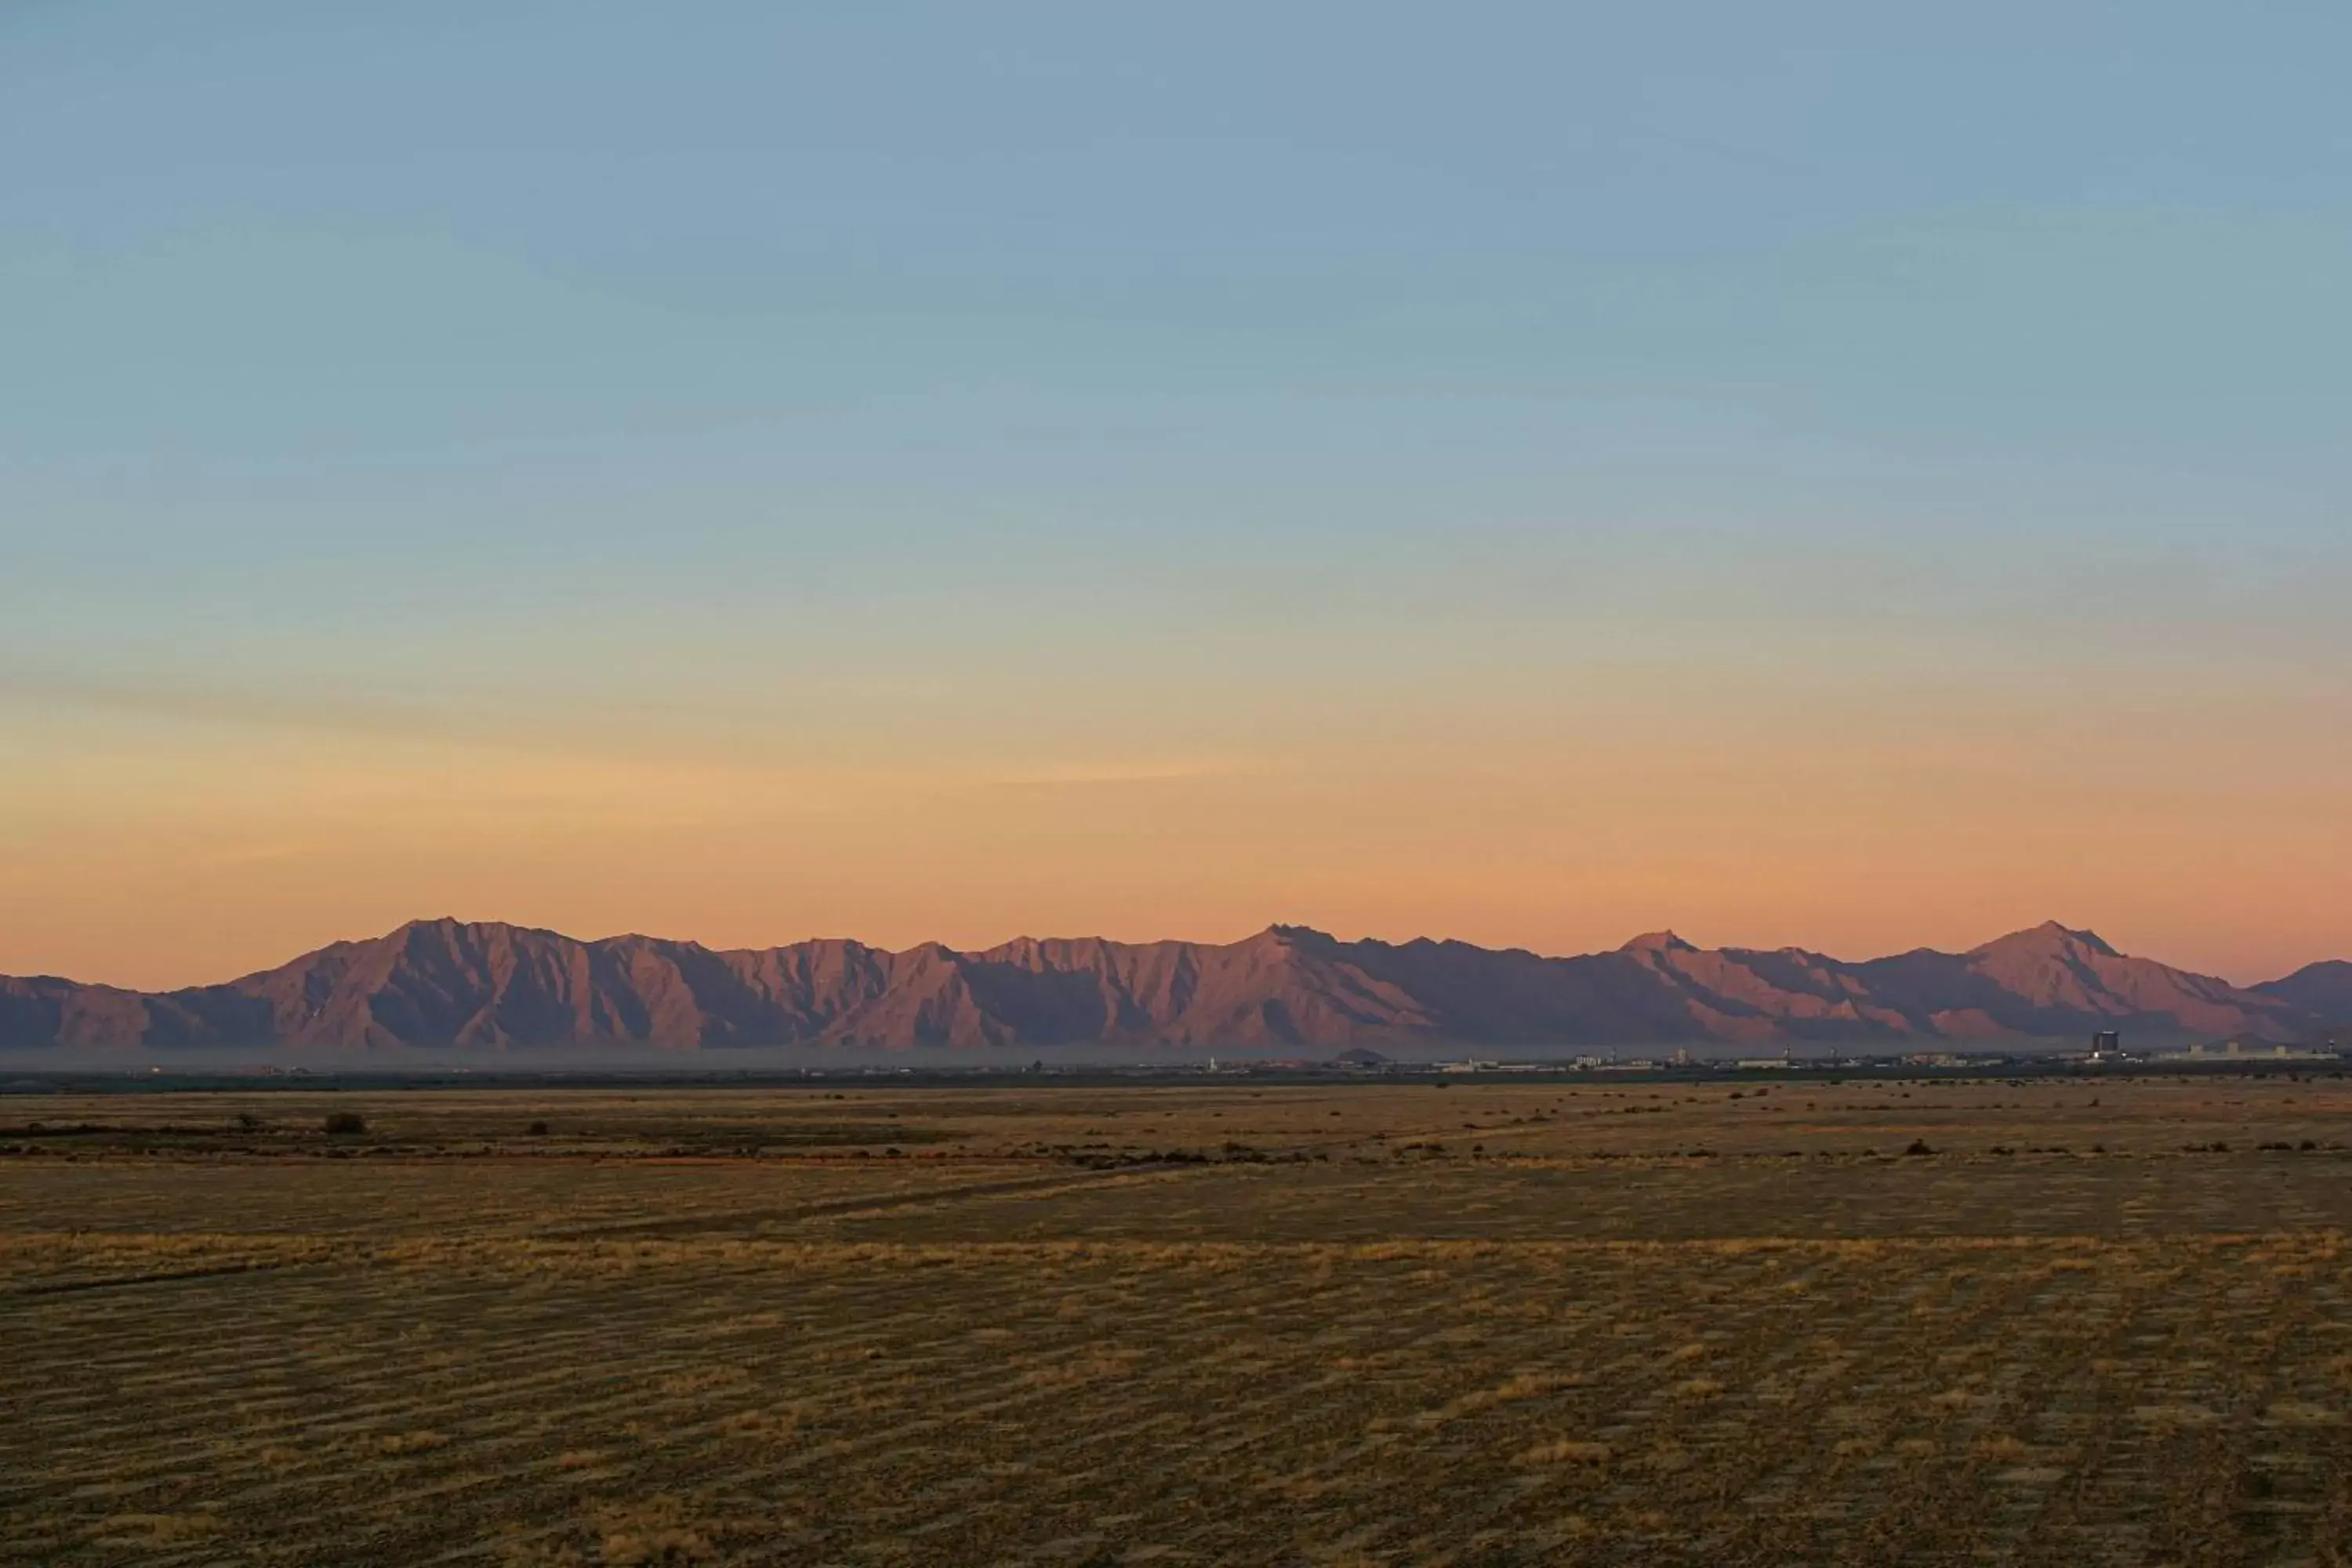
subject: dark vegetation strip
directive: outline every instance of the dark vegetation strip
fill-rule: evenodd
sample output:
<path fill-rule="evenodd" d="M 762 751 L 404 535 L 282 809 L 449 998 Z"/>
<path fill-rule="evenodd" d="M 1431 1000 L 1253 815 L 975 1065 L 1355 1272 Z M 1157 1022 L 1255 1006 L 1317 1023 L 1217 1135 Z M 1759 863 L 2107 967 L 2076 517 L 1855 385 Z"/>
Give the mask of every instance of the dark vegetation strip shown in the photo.
<path fill-rule="evenodd" d="M 43 1297 L 278 1270 L 319 1262 L 315 1258 L 253 1260 L 183 1270 L 39 1283 L 16 1288 L 6 1294 L 21 1297 Z"/>

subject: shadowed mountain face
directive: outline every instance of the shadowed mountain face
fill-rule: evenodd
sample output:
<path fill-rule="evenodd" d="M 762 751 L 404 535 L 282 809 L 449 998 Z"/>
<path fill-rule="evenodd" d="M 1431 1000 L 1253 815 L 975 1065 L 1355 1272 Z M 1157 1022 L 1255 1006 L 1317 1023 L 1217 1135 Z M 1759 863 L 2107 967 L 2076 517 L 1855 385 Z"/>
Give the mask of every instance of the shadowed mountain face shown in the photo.
<path fill-rule="evenodd" d="M 2283 979 L 2255 985 L 2253 991 L 2336 1025 L 2352 1026 L 2352 962 L 2339 961 L 2315 963 Z"/>
<path fill-rule="evenodd" d="M 422 1045 L 487 1049 L 624 1044 L 685 1049 L 782 1046 L 1333 1047 L 1412 1041 L 1509 1047 L 2074 1037 L 2111 1026 L 2152 1035 L 2297 1037 L 2352 1012 L 2352 964 L 2323 964 L 2252 990 L 2117 953 L 2094 935 L 2049 923 L 1956 955 L 1926 950 L 1854 963 L 1801 950 L 1701 950 L 1667 932 L 1640 938 L 1615 952 L 1564 959 L 1436 941 L 1344 942 L 1306 928 L 1276 927 L 1234 944 L 1023 939 L 972 954 L 931 944 L 895 953 L 841 940 L 734 952 L 632 935 L 591 942 L 506 924 L 415 921 L 377 940 L 339 943 L 226 984 L 151 994 L 46 977 L 0 980 L 0 1046 L 283 1047 L 341 1049 Z"/>

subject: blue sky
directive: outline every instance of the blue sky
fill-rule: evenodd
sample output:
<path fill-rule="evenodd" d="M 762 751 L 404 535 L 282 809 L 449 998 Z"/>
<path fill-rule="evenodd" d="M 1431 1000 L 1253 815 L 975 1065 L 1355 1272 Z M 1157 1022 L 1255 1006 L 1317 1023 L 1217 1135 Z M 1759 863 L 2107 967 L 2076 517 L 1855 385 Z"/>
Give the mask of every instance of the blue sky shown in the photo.
<path fill-rule="evenodd" d="M 0 969 L 107 952 L 125 886 L 55 848 L 78 831 L 152 857 L 320 795 L 233 760 L 253 744 L 529 746 L 611 767 L 656 754 L 790 781 L 829 770 L 1048 778 L 1279 773 L 1273 821 L 1409 759 L 1383 826 L 1284 877 L 1153 884 L 1207 826 L 1158 802 L 1113 810 L 1103 831 L 1168 839 L 1170 857 L 981 903 L 890 865 L 870 906 L 814 873 L 799 839 L 714 805 L 706 825 L 802 894 L 677 895 L 655 913 L 748 940 L 862 921 L 885 939 L 1111 921 L 1235 934 L 1276 915 L 1369 931 L 1449 919 L 1466 934 L 1559 945 L 1696 897 L 1698 936 L 1829 940 L 1769 901 L 1822 842 L 1805 831 L 1710 931 L 1704 879 L 1612 882 L 1381 904 L 1334 868 L 1391 853 L 1402 822 L 1460 813 L 1493 776 L 1557 800 L 1515 821 L 1539 840 L 1617 807 L 1573 784 L 1566 752 L 1611 749 L 1631 790 L 1708 747 L 1767 777 L 1806 739 L 1921 768 L 1921 716 L 1949 715 L 1948 752 L 2180 779 L 2260 756 L 2294 796 L 2202 795 L 2170 807 L 2175 838 L 2317 810 L 2344 752 L 2352 409 L 2352 121 L 2341 90 L 2352 13 L 2324 5 L 806 5 L 79 4 L 11 6 L 0 46 L 0 743 L 16 756 L 18 886 L 85 872 L 79 937 L 0 906 Z M 287 876 L 371 889 L 347 905 L 222 894 L 255 958 L 321 923 L 358 927 L 439 894 L 556 921 L 630 920 L 627 888 L 545 895 L 530 865 L 478 886 L 479 845 L 418 827 L 397 875 L 313 847 Z M 2163 909 L 2095 857 L 2077 868 L 2081 901 L 2225 963 L 2263 963 L 2352 935 L 2211 914 L 2214 878 L 2251 858 L 2275 893 L 2284 847 L 2249 837 Z M 1056 805 L 1026 827 L 979 828 L 971 885 L 1016 886 L 1054 854 Z M 1888 942 L 1944 928 L 1893 904 L 1828 934 Z M 899 841 L 937 803 L 841 819 L 848 842 Z M 1933 862 L 1948 802 L 1871 853 Z M 1987 800 L 1987 824 L 2029 815 L 2048 780 Z M 1433 840 L 1402 885 L 1436 888 L 1457 856 Z M 459 766 L 415 773 L 405 799 L 464 794 Z M 93 802 L 96 760 L 155 794 Z M 153 970 L 215 962 L 155 929 Z M 1949 924 L 2007 915 L 1991 891 L 1956 900 Z M 215 805 L 163 798 L 217 768 Z"/>

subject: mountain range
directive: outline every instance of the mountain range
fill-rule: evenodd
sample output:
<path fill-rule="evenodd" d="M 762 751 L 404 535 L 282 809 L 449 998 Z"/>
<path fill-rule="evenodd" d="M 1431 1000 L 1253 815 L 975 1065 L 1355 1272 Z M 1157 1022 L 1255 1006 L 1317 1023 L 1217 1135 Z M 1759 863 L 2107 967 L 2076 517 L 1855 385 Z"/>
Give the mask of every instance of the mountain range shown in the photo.
<path fill-rule="evenodd" d="M 474 1050 L 625 1047 L 705 1050 L 788 1046 L 884 1047 L 1180 1047 L 1245 1050 L 1431 1045 L 1529 1048 L 1651 1045 L 1890 1044 L 1914 1040 L 2079 1039 L 2100 1028 L 2143 1037 L 2305 1038 L 2352 1020 L 2352 963 L 2329 962 L 2252 988 L 2119 953 L 2094 934 L 2051 922 L 1957 954 L 1924 949 L 1858 963 L 1801 950 L 1702 949 L 1664 931 L 1602 953 L 1558 958 L 1447 941 L 1347 942 L 1305 927 L 1276 926 L 1233 944 L 1022 939 L 975 953 L 929 944 L 894 952 L 840 939 L 743 951 L 632 935 L 583 942 L 545 930 L 444 920 L 411 922 L 382 937 L 331 944 L 279 967 L 219 984 L 151 994 L 51 977 L 0 978 L 0 1047 L 271 1047 L 326 1051 L 424 1046 Z"/>

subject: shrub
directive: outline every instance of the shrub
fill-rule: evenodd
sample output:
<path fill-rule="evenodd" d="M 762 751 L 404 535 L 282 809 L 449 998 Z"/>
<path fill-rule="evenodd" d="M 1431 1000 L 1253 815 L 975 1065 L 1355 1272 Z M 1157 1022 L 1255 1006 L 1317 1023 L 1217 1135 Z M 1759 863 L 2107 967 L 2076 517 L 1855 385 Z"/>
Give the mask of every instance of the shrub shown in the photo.
<path fill-rule="evenodd" d="M 330 1135 L 359 1135 L 368 1131 L 364 1117 L 358 1112 L 339 1111 L 329 1114 L 324 1121 L 324 1131 Z"/>
<path fill-rule="evenodd" d="M 532 1121 L 528 1129 L 529 1133 L 533 1136 L 546 1136 L 550 1131 L 550 1124 L 544 1120 Z"/>

